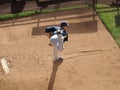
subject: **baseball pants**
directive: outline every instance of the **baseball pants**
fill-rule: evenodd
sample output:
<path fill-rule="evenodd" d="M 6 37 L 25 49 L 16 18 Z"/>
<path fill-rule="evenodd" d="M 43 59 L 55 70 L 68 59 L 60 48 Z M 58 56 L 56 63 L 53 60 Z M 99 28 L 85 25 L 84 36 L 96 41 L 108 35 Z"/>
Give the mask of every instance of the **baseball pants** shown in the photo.
<path fill-rule="evenodd" d="M 56 34 L 54 35 L 50 38 L 50 42 L 53 48 L 53 53 L 54 59 L 59 59 L 61 57 L 59 55 L 62 50 L 63 52 L 63 36 L 61 34 L 59 35 Z"/>

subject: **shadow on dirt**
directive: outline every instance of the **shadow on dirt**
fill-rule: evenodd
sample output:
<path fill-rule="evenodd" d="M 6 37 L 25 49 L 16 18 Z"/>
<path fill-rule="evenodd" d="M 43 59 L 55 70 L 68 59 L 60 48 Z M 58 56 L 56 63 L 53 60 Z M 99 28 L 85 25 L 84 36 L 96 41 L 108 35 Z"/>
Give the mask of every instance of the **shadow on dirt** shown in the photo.
<path fill-rule="evenodd" d="M 60 62 L 53 62 L 53 69 L 51 74 L 50 79 L 47 90 L 53 90 L 53 87 L 55 82 L 56 74 L 58 70 L 58 68 L 62 63 L 62 61 L 58 61 Z"/>
<path fill-rule="evenodd" d="M 116 27 L 120 27 L 120 15 L 116 15 L 115 17 L 115 21 Z"/>
<path fill-rule="evenodd" d="M 84 33 L 93 33 L 98 31 L 97 20 L 93 21 L 89 21 L 77 23 L 70 23 L 70 28 L 68 32 L 71 34 L 75 34 Z M 44 35 L 45 33 L 45 27 L 48 27 L 46 26 L 36 26 L 38 27 L 34 27 L 32 31 L 32 35 Z"/>
<path fill-rule="evenodd" d="M 63 20 L 67 20 L 79 18 L 84 18 L 93 17 L 93 15 L 92 14 L 88 15 L 84 15 L 71 17 L 66 17 L 64 16 L 71 15 L 75 15 L 79 14 L 77 15 L 81 14 L 90 13 L 91 11 L 91 9 L 81 9 L 83 10 L 79 9 L 75 9 L 76 10 L 62 11 L 57 12 L 46 14 L 39 14 L 29 17 L 31 18 L 21 19 L 13 19 L 6 21 L 1 21 L 0 24 L 0 28 L 8 27 L 19 26 L 31 24 L 33 24 L 37 23 L 38 25 L 38 23 L 49 22 Z M 60 17 L 65 17 L 63 18 L 58 18 Z M 74 13 L 70 13 L 73 12 L 74 11 Z M 79 10 L 79 13 L 78 11 Z"/>

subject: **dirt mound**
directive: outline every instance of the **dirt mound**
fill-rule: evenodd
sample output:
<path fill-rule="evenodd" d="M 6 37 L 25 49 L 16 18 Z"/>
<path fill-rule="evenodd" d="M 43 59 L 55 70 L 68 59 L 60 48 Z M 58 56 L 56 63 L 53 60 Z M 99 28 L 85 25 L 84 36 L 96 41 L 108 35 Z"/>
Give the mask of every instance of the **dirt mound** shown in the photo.
<path fill-rule="evenodd" d="M 93 22 L 92 12 L 91 10 L 87 10 L 75 9 L 77 10 L 66 11 L 48 14 L 38 15 L 26 18 L 2 22 L 0 25 L 0 57 L 4 57 L 11 62 L 10 70 L 10 74 L 6 76 L 3 72 L 1 67 L 0 69 L 0 90 L 119 90 L 120 88 L 120 50 L 114 40 L 101 22 L 98 16 L 96 16 L 96 20 Z M 44 27 L 51 25 L 58 25 L 61 20 L 67 20 L 70 24 L 69 38 L 69 42 L 65 43 L 64 47 L 63 58 L 64 58 L 63 62 L 53 63 L 52 52 L 52 48 L 48 46 L 49 40 L 46 36 L 44 32 Z"/>

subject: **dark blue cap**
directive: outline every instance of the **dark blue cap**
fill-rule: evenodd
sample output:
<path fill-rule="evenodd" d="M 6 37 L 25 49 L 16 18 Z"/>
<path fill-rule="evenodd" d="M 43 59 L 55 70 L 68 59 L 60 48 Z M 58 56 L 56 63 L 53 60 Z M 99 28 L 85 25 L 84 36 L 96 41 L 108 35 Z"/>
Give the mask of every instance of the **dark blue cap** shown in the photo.
<path fill-rule="evenodd" d="M 65 21 L 62 21 L 60 25 L 61 27 L 68 26 L 70 25 Z"/>

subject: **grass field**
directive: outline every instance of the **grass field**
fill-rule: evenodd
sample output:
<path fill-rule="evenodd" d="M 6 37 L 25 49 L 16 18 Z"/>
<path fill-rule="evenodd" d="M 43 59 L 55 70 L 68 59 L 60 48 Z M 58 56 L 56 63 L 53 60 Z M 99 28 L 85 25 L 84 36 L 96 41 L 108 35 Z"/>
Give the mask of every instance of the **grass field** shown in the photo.
<path fill-rule="evenodd" d="M 102 21 L 105 25 L 108 30 L 116 41 L 120 48 L 120 15 L 118 15 L 117 10 L 115 7 L 111 7 L 108 5 L 97 5 L 97 12 Z"/>

